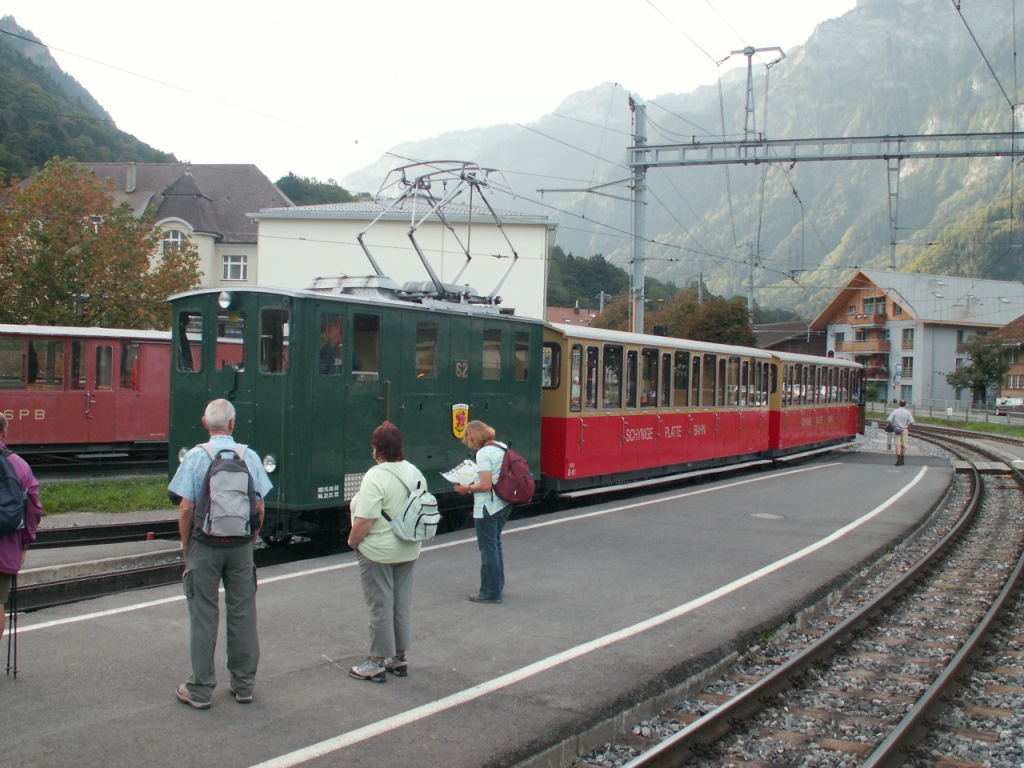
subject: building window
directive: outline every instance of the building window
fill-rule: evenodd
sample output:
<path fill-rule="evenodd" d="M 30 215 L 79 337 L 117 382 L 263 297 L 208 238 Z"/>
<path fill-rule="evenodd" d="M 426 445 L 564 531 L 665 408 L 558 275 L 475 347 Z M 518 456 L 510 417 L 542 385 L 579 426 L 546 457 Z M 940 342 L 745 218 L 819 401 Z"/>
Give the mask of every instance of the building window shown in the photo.
<path fill-rule="evenodd" d="M 903 313 L 902 306 L 894 302 L 892 308 L 892 314 L 895 316 L 901 316 Z"/>
<path fill-rule="evenodd" d="M 902 331 L 902 350 L 914 350 L 914 328 L 904 328 Z"/>
<path fill-rule="evenodd" d="M 856 306 L 851 304 L 848 308 L 848 314 L 852 316 L 856 314 Z"/>
<path fill-rule="evenodd" d="M 163 232 L 161 243 L 161 254 L 166 254 L 175 251 L 180 250 L 184 243 L 186 238 L 185 233 L 180 230 L 174 229 L 170 229 Z"/>
<path fill-rule="evenodd" d="M 845 332 L 840 331 L 835 333 L 835 343 L 840 346 L 845 340 Z"/>
<path fill-rule="evenodd" d="M 247 278 L 247 256 L 243 255 L 224 255 L 223 261 L 222 279 L 226 281 L 245 281 Z"/>
<path fill-rule="evenodd" d="M 913 357 L 901 357 L 902 371 L 902 375 L 905 377 L 911 377 L 913 372 Z"/>

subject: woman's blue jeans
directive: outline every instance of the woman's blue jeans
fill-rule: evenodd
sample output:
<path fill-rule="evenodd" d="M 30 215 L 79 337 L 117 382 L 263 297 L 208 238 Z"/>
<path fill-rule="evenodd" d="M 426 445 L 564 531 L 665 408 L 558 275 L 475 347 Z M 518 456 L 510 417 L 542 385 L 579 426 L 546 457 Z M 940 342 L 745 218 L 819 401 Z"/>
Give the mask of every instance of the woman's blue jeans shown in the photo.
<path fill-rule="evenodd" d="M 474 518 L 475 529 L 481 557 L 480 584 L 479 595 L 485 599 L 501 599 L 504 587 L 504 570 L 502 546 L 500 537 L 512 509 L 512 504 L 508 504 L 493 514 L 485 512 L 483 518 Z"/>

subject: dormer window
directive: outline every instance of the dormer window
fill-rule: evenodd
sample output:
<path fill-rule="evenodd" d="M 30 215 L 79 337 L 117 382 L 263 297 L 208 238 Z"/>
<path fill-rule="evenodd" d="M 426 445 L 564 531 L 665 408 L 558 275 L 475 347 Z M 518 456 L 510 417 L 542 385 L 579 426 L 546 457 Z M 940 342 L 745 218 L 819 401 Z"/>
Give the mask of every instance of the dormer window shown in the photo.
<path fill-rule="evenodd" d="M 161 254 L 166 254 L 175 251 L 180 250 L 185 240 L 185 234 L 180 230 L 174 229 L 170 229 L 164 231 L 161 241 Z"/>

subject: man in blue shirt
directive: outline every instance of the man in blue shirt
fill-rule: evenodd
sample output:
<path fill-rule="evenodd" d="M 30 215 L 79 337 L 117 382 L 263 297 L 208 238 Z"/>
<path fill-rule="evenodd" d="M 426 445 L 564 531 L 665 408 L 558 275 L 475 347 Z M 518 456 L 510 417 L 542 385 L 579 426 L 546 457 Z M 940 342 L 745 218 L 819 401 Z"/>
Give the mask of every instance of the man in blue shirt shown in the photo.
<path fill-rule="evenodd" d="M 231 679 L 229 689 L 239 703 L 251 703 L 259 657 L 255 598 L 256 592 L 256 572 L 253 560 L 253 546 L 258 529 L 250 540 L 242 540 L 237 546 L 213 546 L 192 537 L 196 501 L 213 458 L 202 445 L 197 445 L 186 454 L 168 487 L 171 492 L 181 497 L 179 508 L 179 529 L 186 566 L 183 581 L 190 617 L 190 645 L 192 673 L 175 691 L 180 701 L 197 709 L 209 709 L 216 682 L 214 656 L 219 620 L 219 586 L 223 580 L 225 594 L 227 634 L 227 664 Z M 210 436 L 210 445 L 219 450 L 237 448 L 232 435 L 235 424 L 235 408 L 229 401 L 218 398 L 207 405 L 202 421 Z M 242 457 L 252 477 L 258 498 L 256 504 L 261 526 L 264 513 L 263 499 L 273 486 L 258 455 L 247 448 Z"/>

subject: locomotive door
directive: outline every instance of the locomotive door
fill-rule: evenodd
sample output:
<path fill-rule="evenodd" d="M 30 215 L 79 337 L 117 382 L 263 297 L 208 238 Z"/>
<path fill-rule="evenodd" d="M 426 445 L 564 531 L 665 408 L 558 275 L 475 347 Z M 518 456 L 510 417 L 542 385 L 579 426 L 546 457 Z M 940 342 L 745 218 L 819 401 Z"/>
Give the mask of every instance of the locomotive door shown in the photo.
<path fill-rule="evenodd" d="M 82 395 L 81 403 L 87 443 L 115 443 L 118 437 L 116 379 L 118 348 L 112 340 L 94 339 L 76 340 L 71 342 L 71 365 L 70 386 Z"/>
<path fill-rule="evenodd" d="M 340 431 L 343 436 L 343 461 L 346 473 L 363 472 L 372 465 L 370 442 L 374 429 L 386 420 L 395 421 L 393 398 L 397 379 L 393 358 L 402 342 L 397 328 L 385 328 L 383 322 L 393 316 L 384 317 L 378 312 L 353 309 L 350 315 L 347 340 L 343 341 L 343 366 L 349 373 L 344 377 L 346 390 L 343 415 L 344 423 Z"/>

